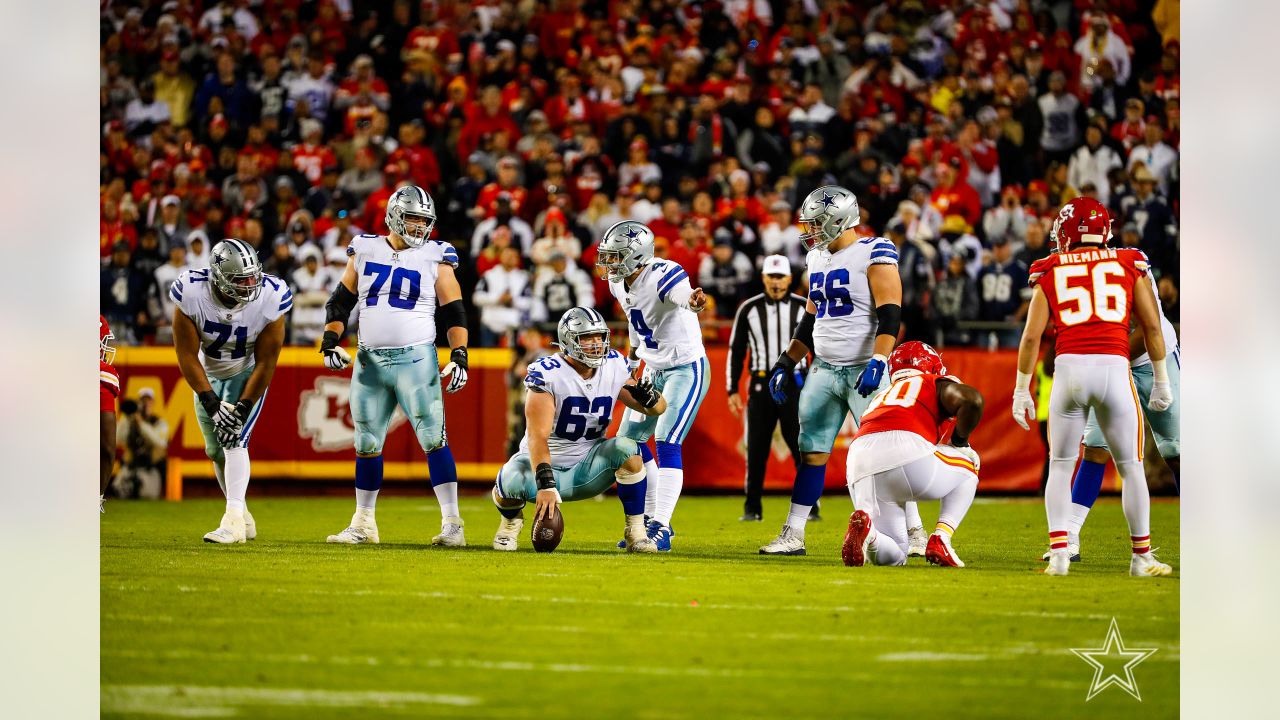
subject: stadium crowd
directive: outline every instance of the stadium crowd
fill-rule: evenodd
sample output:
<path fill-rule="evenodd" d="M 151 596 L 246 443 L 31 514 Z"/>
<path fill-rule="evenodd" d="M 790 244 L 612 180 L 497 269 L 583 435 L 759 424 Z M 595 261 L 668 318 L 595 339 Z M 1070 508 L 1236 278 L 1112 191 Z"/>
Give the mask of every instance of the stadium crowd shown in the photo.
<path fill-rule="evenodd" d="M 738 303 L 758 291 L 759 265 L 766 254 L 785 254 L 801 287 L 804 255 L 794 207 L 813 188 L 833 182 L 855 191 L 862 208 L 862 233 L 889 237 L 900 249 L 907 337 L 951 344 L 1016 341 L 1029 263 L 1047 254 L 1048 229 L 1061 204 L 1078 195 L 1094 196 L 1112 208 L 1117 243 L 1142 248 L 1152 260 L 1168 318 L 1178 322 L 1179 61 L 1178 0 L 885 0 L 877 4 L 833 1 L 524 0 L 353 2 L 349 0 L 104 1 L 101 17 L 101 309 L 124 344 L 169 343 L 173 307 L 165 288 L 183 267 L 207 265 L 210 244 L 232 236 L 257 246 L 266 269 L 293 286 L 290 343 L 314 344 L 322 331 L 324 304 L 346 261 L 345 246 L 356 233 L 385 233 L 385 201 L 400 184 L 415 183 L 433 194 L 439 216 L 434 237 L 452 243 L 465 258 L 459 270 L 477 347 L 509 343 L 515 330 L 610 297 L 594 268 L 596 240 L 622 218 L 645 221 L 657 235 L 656 255 L 678 262 L 710 296 L 719 322 L 706 325 L 723 340 Z"/>

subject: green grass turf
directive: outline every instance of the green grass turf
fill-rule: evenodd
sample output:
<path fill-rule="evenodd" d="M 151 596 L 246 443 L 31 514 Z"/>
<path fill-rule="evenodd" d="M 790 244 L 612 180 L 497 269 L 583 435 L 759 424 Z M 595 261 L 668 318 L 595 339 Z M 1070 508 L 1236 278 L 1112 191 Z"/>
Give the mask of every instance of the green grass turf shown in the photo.
<path fill-rule="evenodd" d="M 1043 504 L 1037 500 L 978 500 L 955 537 L 955 547 L 970 567 L 944 570 L 914 557 L 907 568 L 845 568 L 837 555 L 849 503 L 833 492 L 826 503 L 824 522 L 809 525 L 807 557 L 762 557 L 756 548 L 774 537 L 788 499 L 767 497 L 765 523 L 739 523 L 739 499 L 687 497 L 676 511 L 675 553 L 632 557 L 612 548 L 623 522 L 616 498 L 565 505 L 566 536 L 558 552 L 542 556 L 529 549 L 527 523 L 519 553 L 499 553 L 489 548 L 498 517 L 485 497 L 463 498 L 470 548 L 449 550 L 428 546 L 440 523 L 435 499 L 388 494 L 379 501 L 380 546 L 326 546 L 324 537 L 345 527 L 353 507 L 349 499 L 266 499 L 252 502 L 260 538 L 244 546 L 215 546 L 200 541 L 221 517 L 221 503 L 207 500 L 173 503 L 111 502 L 101 524 L 101 695 L 105 717 L 375 718 L 384 717 L 778 718 L 783 717 L 1175 717 L 1178 709 L 1179 579 L 1130 579 L 1125 524 L 1116 500 L 1100 501 L 1085 532 L 1084 560 L 1065 578 L 1044 577 L 1039 557 L 1045 543 Z M 1143 702 L 1111 687 L 1085 704 L 1093 670 L 1068 649 L 1100 647 L 1114 616 L 1128 646 L 1160 649 L 1134 671 Z M 1178 504 L 1165 501 L 1153 505 L 1153 534 L 1162 558 L 1178 568 Z M 936 502 L 921 505 L 927 523 L 937 516 Z"/>

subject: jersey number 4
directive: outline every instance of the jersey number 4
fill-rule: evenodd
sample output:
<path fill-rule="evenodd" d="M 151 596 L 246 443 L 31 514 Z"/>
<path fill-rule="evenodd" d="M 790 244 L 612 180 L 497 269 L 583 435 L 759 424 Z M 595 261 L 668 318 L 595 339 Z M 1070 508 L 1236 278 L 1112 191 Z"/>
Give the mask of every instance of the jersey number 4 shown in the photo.
<path fill-rule="evenodd" d="M 632 327 L 641 338 L 646 348 L 651 349 L 656 349 L 659 347 L 657 342 L 653 338 L 653 330 L 647 325 L 639 308 L 632 308 L 629 313 L 629 317 Z"/>
<path fill-rule="evenodd" d="M 369 307 L 377 305 L 380 291 L 390 277 L 391 285 L 388 295 L 388 303 L 393 307 L 404 309 L 412 309 L 416 304 L 420 295 L 421 276 L 419 272 L 401 267 L 392 268 L 391 266 L 379 263 L 367 262 L 364 271 L 365 276 L 373 276 L 373 280 L 369 288 L 366 303 Z"/>
<path fill-rule="evenodd" d="M 595 440 L 601 438 L 609 423 L 613 406 L 613 398 L 600 396 L 591 401 L 581 396 L 566 397 L 560 409 L 555 435 L 566 440 L 575 441 L 580 439 Z"/>
<path fill-rule="evenodd" d="M 1124 322 L 1127 312 L 1127 295 L 1123 286 L 1108 282 L 1109 276 L 1124 277 L 1124 270 L 1118 262 L 1108 261 L 1093 266 L 1092 273 L 1086 265 L 1061 265 L 1054 268 L 1055 289 L 1060 305 L 1058 316 L 1063 326 L 1073 326 L 1095 318 L 1105 322 Z M 1069 281 L 1076 278 L 1091 278 L 1091 285 L 1068 285 Z"/>
<path fill-rule="evenodd" d="M 811 275 L 809 282 L 809 298 L 816 304 L 816 318 L 822 318 L 827 316 L 842 317 L 850 315 L 854 309 L 852 298 L 848 289 L 850 275 L 847 269 L 840 268 L 826 272 L 818 272 Z"/>

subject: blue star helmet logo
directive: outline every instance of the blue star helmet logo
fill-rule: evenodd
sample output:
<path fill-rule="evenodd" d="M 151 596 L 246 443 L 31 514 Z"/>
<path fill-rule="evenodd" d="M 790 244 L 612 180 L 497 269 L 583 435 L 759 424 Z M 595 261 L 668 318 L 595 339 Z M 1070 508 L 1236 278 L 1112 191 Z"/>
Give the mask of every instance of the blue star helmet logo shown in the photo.
<path fill-rule="evenodd" d="M 835 202 L 834 203 L 835 197 L 824 191 L 824 195 L 820 201 L 825 207 L 829 208 L 834 206 Z"/>
<path fill-rule="evenodd" d="M 213 255 L 213 259 L 216 264 L 220 264 L 226 261 L 227 257 L 221 253 Z"/>
<path fill-rule="evenodd" d="M 624 234 L 629 240 L 633 240 L 637 238 L 640 234 L 635 228 L 634 226 L 630 226 Z"/>

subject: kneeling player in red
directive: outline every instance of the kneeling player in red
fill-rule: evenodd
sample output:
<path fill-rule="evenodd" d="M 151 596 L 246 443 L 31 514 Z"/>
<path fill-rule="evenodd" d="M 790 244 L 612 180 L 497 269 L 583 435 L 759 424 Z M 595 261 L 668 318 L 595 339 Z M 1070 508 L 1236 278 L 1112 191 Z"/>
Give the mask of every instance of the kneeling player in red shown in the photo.
<path fill-rule="evenodd" d="M 941 511 L 935 531 L 928 540 L 925 556 L 931 564 L 963 568 L 963 564 L 951 546 L 951 538 L 976 496 L 980 459 L 967 440 L 982 418 L 984 402 L 980 392 L 947 373 L 939 354 L 927 344 L 911 340 L 897 347 L 888 358 L 891 385 L 873 400 L 848 453 L 848 479 L 855 492 L 858 508 L 851 516 L 842 547 L 844 564 L 862 567 L 868 556 L 875 565 L 906 565 L 908 541 L 904 507 L 906 502 L 941 499 Z M 952 418 L 956 419 L 949 446 L 937 444 Z"/>

